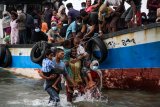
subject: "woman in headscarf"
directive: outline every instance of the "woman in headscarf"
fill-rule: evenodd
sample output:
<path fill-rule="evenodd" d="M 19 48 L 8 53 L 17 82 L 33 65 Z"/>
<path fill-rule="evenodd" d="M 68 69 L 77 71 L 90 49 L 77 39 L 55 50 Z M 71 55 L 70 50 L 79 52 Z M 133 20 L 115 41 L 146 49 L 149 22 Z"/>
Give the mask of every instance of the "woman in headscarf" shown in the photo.
<path fill-rule="evenodd" d="M 57 15 L 59 16 L 62 23 L 68 21 L 68 18 L 66 14 L 65 9 L 66 9 L 64 5 L 61 5 L 58 11 Z"/>
<path fill-rule="evenodd" d="M 11 16 L 9 12 L 5 11 L 4 10 L 3 15 L 2 24 L 4 32 L 8 34 L 10 34 L 11 30 L 10 24 L 11 20 Z"/>

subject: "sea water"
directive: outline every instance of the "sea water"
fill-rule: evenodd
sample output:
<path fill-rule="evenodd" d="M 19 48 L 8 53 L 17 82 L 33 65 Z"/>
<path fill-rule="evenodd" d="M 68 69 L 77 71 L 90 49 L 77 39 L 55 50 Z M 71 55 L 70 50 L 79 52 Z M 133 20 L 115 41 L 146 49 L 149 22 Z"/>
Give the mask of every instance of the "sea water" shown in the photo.
<path fill-rule="evenodd" d="M 12 73 L 6 71 L 2 71 L 0 68 L 0 107 L 45 107 L 52 106 L 48 104 L 49 95 L 43 90 L 43 80 L 38 80 L 25 78 L 20 76 L 13 75 Z M 95 99 L 92 97 L 90 97 L 90 93 L 82 96 L 77 97 L 73 104 L 68 103 L 66 99 L 65 90 L 62 90 L 60 96 L 61 101 L 60 103 L 60 107 L 160 107 L 160 93 L 155 93 L 142 91 L 132 90 L 112 90 L 102 89 L 101 93 L 101 97 L 99 99 Z"/>

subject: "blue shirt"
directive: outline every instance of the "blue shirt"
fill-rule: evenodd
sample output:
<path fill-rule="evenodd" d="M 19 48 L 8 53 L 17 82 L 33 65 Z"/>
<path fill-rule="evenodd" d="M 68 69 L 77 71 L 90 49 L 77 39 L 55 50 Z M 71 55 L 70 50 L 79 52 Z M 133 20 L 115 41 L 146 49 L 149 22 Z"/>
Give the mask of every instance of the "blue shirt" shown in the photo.
<path fill-rule="evenodd" d="M 60 69 L 64 71 L 63 74 L 67 74 L 65 63 L 62 61 L 61 60 L 58 64 L 54 58 L 51 62 L 52 62 L 52 66 L 54 66 L 54 69 L 55 71 L 53 71 L 58 73 L 59 72 L 55 70 L 57 69 L 56 68 Z M 50 87 L 52 87 L 52 86 L 55 81 L 54 79 L 52 80 L 45 80 L 44 87 L 45 90 Z M 61 85 L 60 87 L 61 82 L 60 83 L 59 81 L 58 86 L 61 90 Z"/>
<path fill-rule="evenodd" d="M 72 36 L 70 35 L 72 32 L 76 32 L 77 30 L 77 25 L 76 21 L 72 22 L 68 27 L 66 33 L 66 38 L 64 39 L 68 39 Z"/>
<path fill-rule="evenodd" d="M 50 70 L 54 68 L 54 64 L 53 61 L 47 58 L 45 58 L 44 60 L 43 58 L 42 65 L 42 72 L 46 72 L 45 73 L 52 71 Z"/>
<path fill-rule="evenodd" d="M 65 64 L 62 60 L 58 63 L 57 64 L 56 59 L 53 59 L 52 63 L 53 61 L 53 66 L 56 68 L 64 71 L 65 74 L 66 72 L 66 68 Z"/>

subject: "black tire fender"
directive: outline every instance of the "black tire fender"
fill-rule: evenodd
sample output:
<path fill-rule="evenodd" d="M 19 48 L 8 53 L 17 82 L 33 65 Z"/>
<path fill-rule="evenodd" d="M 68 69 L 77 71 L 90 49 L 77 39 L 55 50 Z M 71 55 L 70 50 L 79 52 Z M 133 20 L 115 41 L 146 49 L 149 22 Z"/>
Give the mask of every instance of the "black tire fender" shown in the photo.
<path fill-rule="evenodd" d="M 2 63 L 5 57 L 5 46 L 1 45 L 0 46 L 0 65 Z"/>
<path fill-rule="evenodd" d="M 4 58 L 1 63 L 0 66 L 5 68 L 6 67 L 10 66 L 12 62 L 12 56 L 10 51 L 5 45 L 4 50 L 5 48 L 5 54 Z"/>
<path fill-rule="evenodd" d="M 47 42 L 41 41 L 43 42 L 39 42 L 35 44 L 32 48 L 30 55 L 30 57 L 32 61 L 32 62 L 40 64 L 42 61 L 44 57 L 45 53 L 45 51 L 48 47 L 48 46 Z"/>
<path fill-rule="evenodd" d="M 100 62 L 98 63 L 101 63 L 106 59 L 108 55 L 108 51 L 106 46 L 104 42 L 98 37 L 92 37 L 94 38 L 90 40 L 87 45 L 87 49 L 88 53 L 92 56 L 97 60 Z M 94 48 L 95 45 L 98 46 L 99 50 L 100 50 L 101 56 L 100 57 L 95 54 L 94 55 L 94 51 L 95 47 Z"/>

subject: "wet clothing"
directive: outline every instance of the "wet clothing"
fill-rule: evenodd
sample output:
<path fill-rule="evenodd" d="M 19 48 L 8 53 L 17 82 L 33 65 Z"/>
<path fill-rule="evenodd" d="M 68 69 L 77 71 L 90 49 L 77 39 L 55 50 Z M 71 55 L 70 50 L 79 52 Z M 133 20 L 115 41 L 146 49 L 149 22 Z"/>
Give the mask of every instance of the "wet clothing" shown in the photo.
<path fill-rule="evenodd" d="M 49 72 L 53 69 L 55 68 L 52 61 L 50 59 L 46 58 L 44 60 L 43 58 L 42 65 L 42 71 L 47 73 L 48 72 Z"/>
<path fill-rule="evenodd" d="M 43 60 L 47 62 L 47 64 L 45 65 L 49 65 L 52 64 L 51 67 L 54 67 L 54 73 L 58 73 L 57 74 L 56 78 L 48 80 L 45 80 L 44 84 L 44 88 L 48 93 L 50 96 L 50 100 L 55 102 L 59 102 L 60 100 L 59 95 L 59 91 L 55 91 L 55 90 L 52 86 L 57 79 L 60 75 L 61 74 L 66 75 L 67 72 L 66 69 L 65 65 L 63 61 L 61 61 L 58 63 L 57 64 L 56 59 L 51 60 L 53 61 L 48 61 L 47 59 Z M 61 90 L 62 89 L 61 86 L 61 82 L 59 82 L 57 86 L 59 90 L 60 89 Z M 48 66 L 46 66 L 47 67 L 43 70 L 46 70 L 47 73 L 50 69 L 49 70 Z"/>

